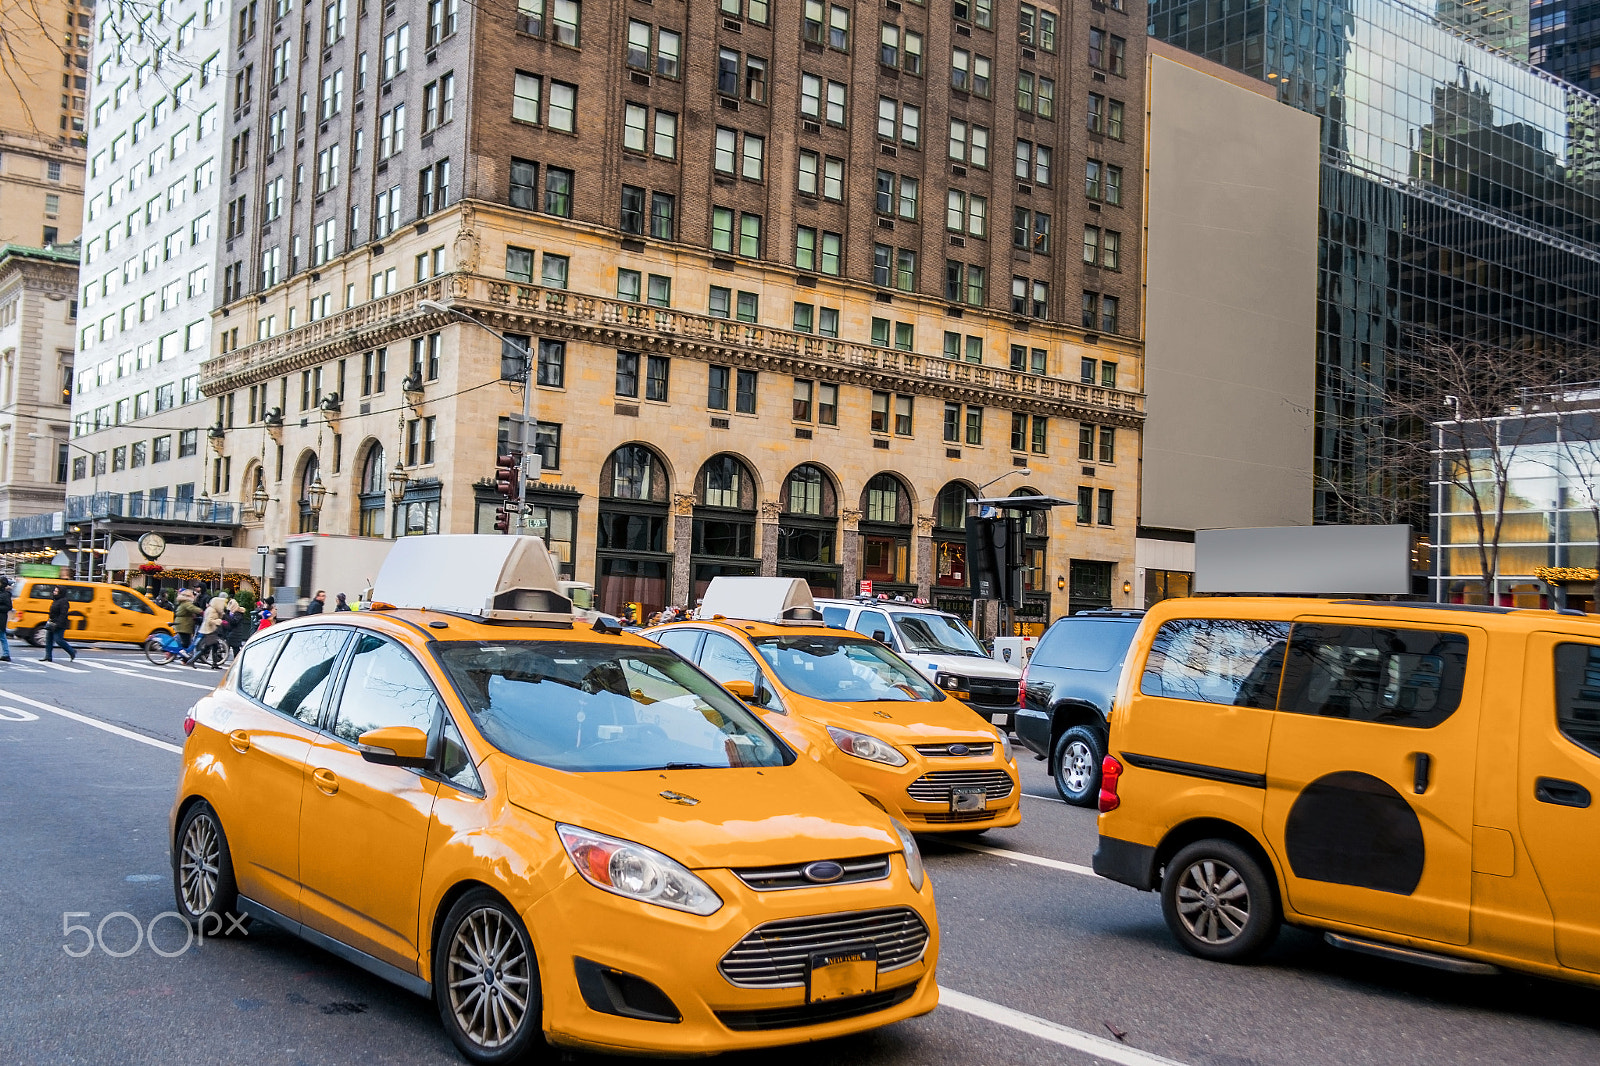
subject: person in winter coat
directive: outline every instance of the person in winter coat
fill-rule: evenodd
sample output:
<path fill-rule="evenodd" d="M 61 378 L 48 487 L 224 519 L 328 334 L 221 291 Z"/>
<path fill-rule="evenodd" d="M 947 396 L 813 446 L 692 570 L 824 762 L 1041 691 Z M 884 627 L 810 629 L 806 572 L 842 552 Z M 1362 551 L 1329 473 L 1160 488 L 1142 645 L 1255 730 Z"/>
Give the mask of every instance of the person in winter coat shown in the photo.
<path fill-rule="evenodd" d="M 173 629 L 176 636 L 186 649 L 192 644 L 195 632 L 201 618 L 202 612 L 195 602 L 195 595 L 192 590 L 184 589 L 177 594 L 177 605 L 174 611 Z"/>
<path fill-rule="evenodd" d="M 304 613 L 308 615 L 324 613 L 326 605 L 326 592 L 322 590 L 318 590 L 313 598 L 308 604 Z"/>
<path fill-rule="evenodd" d="M 0 575 L 0 662 L 11 662 L 11 656 L 6 632 L 9 626 L 9 615 L 14 606 L 14 598 L 11 579 Z"/>
<path fill-rule="evenodd" d="M 68 626 L 70 605 L 65 586 L 58 586 L 51 603 L 45 628 L 46 632 L 45 652 L 42 661 L 53 662 L 52 651 L 56 646 L 68 654 L 70 659 L 76 661 L 76 651 L 63 637 Z"/>
<path fill-rule="evenodd" d="M 205 609 L 198 629 L 201 639 L 187 659 L 192 667 L 198 668 L 200 656 L 211 646 L 226 646 L 226 630 L 225 617 L 228 599 L 221 594 L 212 598 Z"/>
<path fill-rule="evenodd" d="M 243 608 L 236 599 L 231 598 L 227 601 L 226 612 L 224 618 L 225 640 L 236 655 L 252 631 L 250 613 Z"/>
<path fill-rule="evenodd" d="M 256 618 L 256 632 L 264 629 L 275 623 L 276 619 L 275 601 L 274 597 L 266 597 L 259 603 Z"/>
<path fill-rule="evenodd" d="M 352 610 L 347 601 L 346 594 L 341 592 L 336 595 L 336 605 L 334 608 L 334 613 Z"/>

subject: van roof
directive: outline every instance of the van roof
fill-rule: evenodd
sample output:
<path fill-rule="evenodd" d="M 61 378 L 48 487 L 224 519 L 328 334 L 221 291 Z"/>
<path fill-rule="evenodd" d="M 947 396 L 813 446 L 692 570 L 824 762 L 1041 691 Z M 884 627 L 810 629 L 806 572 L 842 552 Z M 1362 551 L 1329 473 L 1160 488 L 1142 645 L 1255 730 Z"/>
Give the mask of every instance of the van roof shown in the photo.
<path fill-rule="evenodd" d="M 1517 617 L 1531 621 L 1543 619 L 1600 622 L 1600 617 L 1576 610 L 1414 601 L 1281 597 L 1202 596 L 1177 598 L 1160 601 L 1148 613 L 1170 616 L 1174 611 L 1182 612 L 1187 604 L 1189 609 L 1204 615 L 1234 616 L 1242 613 L 1259 614 L 1268 612 L 1285 617 L 1290 617 L 1321 612 L 1370 616 L 1374 612 L 1391 610 L 1421 614 L 1457 614 Z"/>

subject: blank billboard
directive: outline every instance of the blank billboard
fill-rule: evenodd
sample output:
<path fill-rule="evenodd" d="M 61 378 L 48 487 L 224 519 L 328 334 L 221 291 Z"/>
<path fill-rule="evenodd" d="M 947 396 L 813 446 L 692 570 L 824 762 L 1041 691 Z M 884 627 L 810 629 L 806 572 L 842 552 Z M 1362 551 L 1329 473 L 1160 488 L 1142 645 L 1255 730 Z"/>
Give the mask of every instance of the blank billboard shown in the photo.
<path fill-rule="evenodd" d="M 1327 525 L 1203 530 L 1196 533 L 1194 590 L 1198 593 L 1230 593 L 1340 595 L 1407 594 L 1411 589 L 1412 528 L 1408 525 L 1366 526 Z"/>

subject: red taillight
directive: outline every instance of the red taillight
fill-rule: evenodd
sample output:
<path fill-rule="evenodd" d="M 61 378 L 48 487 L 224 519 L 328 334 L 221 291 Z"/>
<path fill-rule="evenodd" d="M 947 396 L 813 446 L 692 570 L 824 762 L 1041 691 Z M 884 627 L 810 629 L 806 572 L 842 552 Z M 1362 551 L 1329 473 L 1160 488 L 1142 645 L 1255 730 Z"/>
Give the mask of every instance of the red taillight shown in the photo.
<path fill-rule="evenodd" d="M 195 710 L 192 707 L 186 714 L 183 723 L 183 732 L 186 737 L 192 734 L 196 724 Z"/>
<path fill-rule="evenodd" d="M 1120 798 L 1117 790 L 1123 766 L 1115 757 L 1108 755 L 1103 758 L 1101 787 L 1098 799 L 1098 808 L 1101 813 L 1108 813 L 1120 807 Z"/>

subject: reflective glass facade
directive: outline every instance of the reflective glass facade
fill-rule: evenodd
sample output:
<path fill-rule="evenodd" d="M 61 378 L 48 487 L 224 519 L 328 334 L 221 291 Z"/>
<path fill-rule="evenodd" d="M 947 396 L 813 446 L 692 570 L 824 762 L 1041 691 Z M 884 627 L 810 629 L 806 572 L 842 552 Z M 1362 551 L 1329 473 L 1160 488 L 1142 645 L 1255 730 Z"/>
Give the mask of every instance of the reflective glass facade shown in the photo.
<path fill-rule="evenodd" d="M 1600 7 L 1591 0 L 1530 0 L 1530 58 L 1535 64 L 1591 92 L 1600 91 Z"/>
<path fill-rule="evenodd" d="M 1370 442 L 1363 427 L 1374 425 L 1373 384 L 1385 381 L 1388 352 L 1424 337 L 1546 349 L 1593 342 L 1600 334 L 1600 163 L 1594 143 L 1599 100 L 1505 54 L 1478 46 L 1437 23 L 1427 9 L 1395 0 L 1155 0 L 1150 9 L 1151 35 L 1277 86 L 1280 101 L 1322 116 L 1323 155 L 1320 228 L 1317 463 L 1321 483 L 1341 486 L 1338 492 L 1319 490 L 1316 517 L 1329 521 L 1378 516 L 1385 508 L 1360 505 Z"/>

